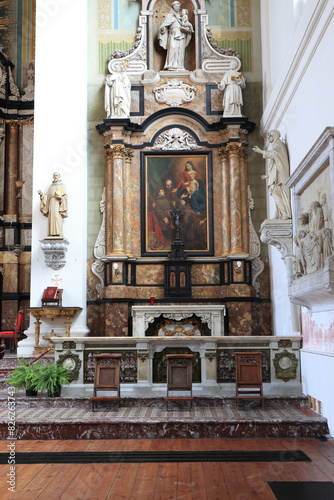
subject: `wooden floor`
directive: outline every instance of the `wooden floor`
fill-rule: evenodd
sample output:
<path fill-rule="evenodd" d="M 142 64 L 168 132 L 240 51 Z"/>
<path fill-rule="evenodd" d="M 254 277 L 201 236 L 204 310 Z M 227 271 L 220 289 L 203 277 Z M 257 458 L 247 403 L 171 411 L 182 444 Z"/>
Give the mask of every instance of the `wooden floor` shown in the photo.
<path fill-rule="evenodd" d="M 16 493 L 8 493 L 8 481 L 9 465 L 0 465 L 0 499 L 49 500 L 105 500 L 158 500 L 162 499 L 189 500 L 276 500 L 266 481 L 334 481 L 334 447 L 332 441 L 322 442 L 316 439 L 166 439 L 138 440 L 16 441 L 16 452 L 43 451 L 86 451 L 162 451 L 171 450 L 175 451 L 232 450 L 276 450 L 299 449 L 303 451 L 311 458 L 312 462 L 266 463 L 163 463 L 141 464 L 57 464 L 16 465 Z M 8 452 L 8 442 L 2 441 L 0 445 L 0 452 Z"/>

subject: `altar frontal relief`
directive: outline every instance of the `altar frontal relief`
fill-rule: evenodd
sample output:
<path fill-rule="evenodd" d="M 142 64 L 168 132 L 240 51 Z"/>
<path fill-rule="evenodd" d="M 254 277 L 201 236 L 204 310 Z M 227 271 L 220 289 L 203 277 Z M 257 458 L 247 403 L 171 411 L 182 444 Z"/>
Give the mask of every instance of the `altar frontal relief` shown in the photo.
<path fill-rule="evenodd" d="M 170 250 L 175 234 L 175 218 L 172 214 L 178 207 L 181 213 L 179 226 L 181 239 L 184 245 L 184 251 L 194 255 L 212 255 L 212 201 L 211 170 L 211 155 L 209 154 L 183 155 L 162 154 L 158 155 L 142 154 L 142 210 L 143 246 L 142 251 L 143 255 L 162 254 L 167 254 Z"/>

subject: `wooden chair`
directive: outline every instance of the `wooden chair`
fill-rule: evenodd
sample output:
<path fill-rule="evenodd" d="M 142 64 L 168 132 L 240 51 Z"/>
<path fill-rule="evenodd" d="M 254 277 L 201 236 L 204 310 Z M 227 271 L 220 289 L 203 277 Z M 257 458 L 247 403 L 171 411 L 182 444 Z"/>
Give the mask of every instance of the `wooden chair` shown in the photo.
<path fill-rule="evenodd" d="M 2 331 L 0 332 L 1 344 L 5 345 L 5 339 L 8 338 L 10 339 L 10 352 L 12 352 L 16 351 L 18 342 L 24 338 L 26 338 L 26 336 L 22 330 L 23 321 L 24 313 L 22 309 L 21 308 L 18 312 L 16 320 L 15 328 L 14 330 L 6 331 Z"/>
<path fill-rule="evenodd" d="M 264 408 L 263 386 L 262 381 L 261 352 L 235 352 L 236 362 L 236 397 L 237 409 L 239 409 L 239 399 L 259 399 L 261 402 L 261 407 Z"/>
<path fill-rule="evenodd" d="M 172 401 L 176 402 L 179 401 L 189 401 L 191 408 L 193 403 L 192 388 L 192 368 L 193 354 L 166 354 L 167 362 L 167 395 L 166 399 L 167 403 L 167 410 L 169 410 L 169 402 Z M 170 395 L 175 391 L 181 391 L 189 394 L 186 396 L 181 396 Z"/>
<path fill-rule="evenodd" d="M 94 413 L 97 402 L 101 401 L 104 402 L 108 402 L 113 401 L 118 403 L 118 408 L 120 405 L 120 366 L 122 355 L 120 354 L 95 354 L 96 363 L 93 394 L 91 398 L 92 404 L 92 410 Z M 102 392 L 117 393 L 113 395 L 103 396 L 97 394 Z"/>

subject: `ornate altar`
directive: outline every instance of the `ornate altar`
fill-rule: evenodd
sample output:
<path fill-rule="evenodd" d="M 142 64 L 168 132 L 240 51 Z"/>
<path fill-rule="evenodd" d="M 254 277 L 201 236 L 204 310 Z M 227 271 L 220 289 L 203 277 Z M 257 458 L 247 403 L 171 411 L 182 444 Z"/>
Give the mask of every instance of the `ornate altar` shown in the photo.
<path fill-rule="evenodd" d="M 108 74 L 105 81 L 106 117 L 95 127 L 104 140 L 105 173 L 103 194 L 100 208 L 103 214 L 102 224 L 94 249 L 95 260 L 91 268 L 96 284 L 95 294 L 103 303 L 90 308 L 94 319 L 89 326 L 94 336 L 138 336 L 136 309 L 144 305 L 154 296 L 155 304 L 176 309 L 173 304 L 182 302 L 185 312 L 191 308 L 220 307 L 229 313 L 216 335 L 271 334 L 269 288 L 260 296 L 260 276 L 265 267 L 260 257 L 260 242 L 253 227 L 251 212 L 254 205 L 248 183 L 247 138 L 255 126 L 243 112 L 243 93 L 247 91 L 247 78 L 243 76 L 241 58 L 236 50 L 219 48 L 212 38 L 204 1 L 186 0 L 178 5 L 160 0 L 143 0 L 135 44 L 130 50 L 113 52 L 108 59 Z M 124 102 L 123 110 L 110 110 L 111 100 L 117 88 L 110 85 L 114 81 L 121 85 L 120 95 Z M 169 27 L 174 22 L 183 34 L 177 41 Z M 182 242 L 182 260 L 173 247 L 175 238 Z M 132 82 L 130 90 L 124 75 Z M 238 96 L 232 103 L 231 94 Z M 172 213 L 179 213 L 177 221 Z"/>

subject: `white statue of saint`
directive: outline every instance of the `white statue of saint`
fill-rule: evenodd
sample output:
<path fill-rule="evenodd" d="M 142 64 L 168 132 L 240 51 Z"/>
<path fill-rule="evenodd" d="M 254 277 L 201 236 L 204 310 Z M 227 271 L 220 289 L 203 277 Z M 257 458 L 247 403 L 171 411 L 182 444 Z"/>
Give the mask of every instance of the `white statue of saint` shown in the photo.
<path fill-rule="evenodd" d="M 269 192 L 273 197 L 276 205 L 276 210 L 275 219 L 291 219 L 291 205 L 290 203 L 289 188 L 285 185 L 289 177 L 289 162 L 287 149 L 285 143 L 280 138 L 281 133 L 277 130 L 268 131 L 268 140 L 271 144 L 271 150 L 262 150 L 256 146 L 253 149 L 254 152 L 262 154 L 263 158 L 269 159 L 267 170 L 267 174 L 260 177 L 263 179 L 267 179 L 267 185 Z"/>
<path fill-rule="evenodd" d="M 188 18 L 188 9 L 182 9 L 181 13 L 181 4 L 178 0 L 171 3 L 171 9 L 164 20 L 159 29 L 158 39 L 160 46 L 167 50 L 167 54 L 165 62 L 164 69 L 171 71 L 184 70 L 185 49 L 189 45 L 193 31 L 193 27 Z"/>
<path fill-rule="evenodd" d="M 56 172 L 53 175 L 53 181 L 46 194 L 39 190 L 38 193 L 40 197 L 40 210 L 42 214 L 48 218 L 48 237 L 53 237 L 62 238 L 63 234 L 62 219 L 68 216 L 67 212 L 68 206 L 66 189 L 60 178 L 60 174 Z"/>
<path fill-rule="evenodd" d="M 131 94 L 131 82 L 126 73 L 126 68 L 130 62 L 126 61 L 120 64 L 116 71 L 106 76 L 105 81 L 105 109 L 107 113 L 107 118 L 124 118 L 130 116 Z"/>
<path fill-rule="evenodd" d="M 236 70 L 238 64 L 236 60 L 232 60 L 230 63 L 230 68 L 224 75 L 221 81 L 218 85 L 218 89 L 224 92 L 223 97 L 223 117 L 241 117 L 241 107 L 243 103 L 242 89 L 246 86 L 245 80 L 242 74 Z"/>

